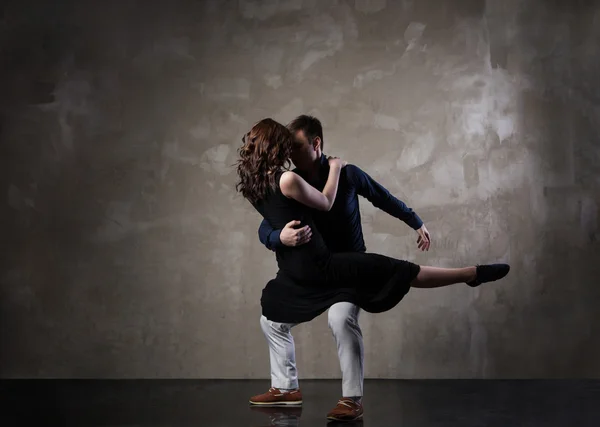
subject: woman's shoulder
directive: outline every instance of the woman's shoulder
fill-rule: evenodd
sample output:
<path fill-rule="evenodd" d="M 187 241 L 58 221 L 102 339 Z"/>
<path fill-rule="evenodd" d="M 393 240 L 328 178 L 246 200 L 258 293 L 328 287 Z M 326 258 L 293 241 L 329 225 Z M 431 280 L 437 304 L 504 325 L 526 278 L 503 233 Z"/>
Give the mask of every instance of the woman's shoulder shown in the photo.
<path fill-rule="evenodd" d="M 280 185 L 291 185 L 295 184 L 300 177 L 299 176 L 299 175 L 292 171 L 287 170 L 283 170 L 279 172 L 279 174 L 278 178 Z"/>
<path fill-rule="evenodd" d="M 286 196 L 292 189 L 298 185 L 299 175 L 292 171 L 283 170 L 279 172 L 278 181 L 281 192 Z"/>
<path fill-rule="evenodd" d="M 281 180 L 293 180 L 297 178 L 298 176 L 295 172 L 288 170 L 281 170 L 277 173 L 279 174 L 278 178 Z"/>

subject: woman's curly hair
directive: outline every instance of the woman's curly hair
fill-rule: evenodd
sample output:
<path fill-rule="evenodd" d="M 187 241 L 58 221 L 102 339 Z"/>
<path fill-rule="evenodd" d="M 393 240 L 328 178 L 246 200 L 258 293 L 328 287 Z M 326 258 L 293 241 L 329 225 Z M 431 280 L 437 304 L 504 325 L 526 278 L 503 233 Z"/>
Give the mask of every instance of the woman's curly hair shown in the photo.
<path fill-rule="evenodd" d="M 269 191 L 274 190 L 277 186 L 275 179 L 277 170 L 289 168 L 293 140 L 291 132 L 283 125 L 270 118 L 266 118 L 255 124 L 250 131 L 242 137 L 243 145 L 238 151 L 240 157 L 237 163 L 237 173 L 240 181 L 236 184 L 236 190 L 253 204 L 266 197 Z"/>

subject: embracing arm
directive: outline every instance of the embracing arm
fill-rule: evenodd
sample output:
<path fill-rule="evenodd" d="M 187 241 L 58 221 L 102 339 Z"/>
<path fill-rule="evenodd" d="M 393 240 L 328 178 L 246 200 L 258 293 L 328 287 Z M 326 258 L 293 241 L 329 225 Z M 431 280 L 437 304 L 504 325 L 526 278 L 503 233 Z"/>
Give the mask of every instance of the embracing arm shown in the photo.
<path fill-rule="evenodd" d="M 289 222 L 281 229 L 274 229 L 266 219 L 263 219 L 258 230 L 259 238 L 262 244 L 272 251 L 276 251 L 285 247 L 293 247 L 301 245 L 310 241 L 313 232 L 308 224 L 303 227 L 295 228 L 301 225 L 301 220 L 293 220 Z"/>
<path fill-rule="evenodd" d="M 259 227 L 258 233 L 260 242 L 264 245 L 270 250 L 274 251 L 282 247 L 283 247 L 280 237 L 281 230 L 277 230 L 273 228 L 269 222 L 265 219 L 263 219 Z"/>
<path fill-rule="evenodd" d="M 335 200 L 342 165 L 338 163 L 330 164 L 328 180 L 322 192 L 319 191 L 308 183 L 301 177 L 293 172 L 284 172 L 280 180 L 281 191 L 286 197 L 291 198 L 311 208 L 322 211 L 329 211 L 332 207 Z"/>
<path fill-rule="evenodd" d="M 355 165 L 348 165 L 346 169 L 349 179 L 355 184 L 357 193 L 367 199 L 376 207 L 382 210 L 390 215 L 403 221 L 414 230 L 422 228 L 423 222 L 417 214 L 403 202 L 395 197 L 386 189 Z"/>

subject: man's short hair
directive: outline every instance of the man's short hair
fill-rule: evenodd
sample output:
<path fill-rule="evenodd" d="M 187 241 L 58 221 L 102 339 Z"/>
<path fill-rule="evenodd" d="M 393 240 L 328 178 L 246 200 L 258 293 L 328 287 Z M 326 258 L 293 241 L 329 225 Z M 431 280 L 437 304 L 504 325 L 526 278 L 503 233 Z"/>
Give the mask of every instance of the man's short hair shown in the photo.
<path fill-rule="evenodd" d="M 310 144 L 312 144 L 315 138 L 319 137 L 321 141 L 321 150 L 323 147 L 324 142 L 323 139 L 323 134 L 321 122 L 315 117 L 308 115 L 301 115 L 297 117 L 287 125 L 288 129 L 293 133 L 302 130 L 306 136 Z"/>

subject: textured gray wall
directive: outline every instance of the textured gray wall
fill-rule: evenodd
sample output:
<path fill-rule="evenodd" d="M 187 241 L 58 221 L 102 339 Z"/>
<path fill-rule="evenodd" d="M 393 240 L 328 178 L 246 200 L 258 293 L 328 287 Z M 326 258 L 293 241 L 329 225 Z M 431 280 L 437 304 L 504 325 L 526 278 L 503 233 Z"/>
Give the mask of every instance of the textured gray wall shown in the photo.
<path fill-rule="evenodd" d="M 285 123 L 300 113 L 314 113 L 324 121 L 326 151 L 359 165 L 423 216 L 433 236 L 433 250 L 418 254 L 414 231 L 362 201 L 363 223 L 369 250 L 430 265 L 451 266 L 502 260 L 513 264 L 511 275 L 503 282 L 474 289 L 462 286 L 440 290 L 413 290 L 396 309 L 381 315 L 363 315 L 367 377 L 600 377 L 600 236 L 598 210 L 600 203 L 600 52 L 600 8 L 597 2 L 493 0 L 324 0 L 216 1 L 196 2 L 24 2 L 4 8 L 2 23 L 0 211 L 1 283 L 1 372 L 4 377 L 173 377 L 268 378 L 268 351 L 258 323 L 260 290 L 276 271 L 274 256 L 257 241 L 258 214 L 234 192 L 236 151 L 243 131 L 267 115 Z M 336 350 L 324 316 L 295 329 L 300 377 L 340 377 Z"/>

